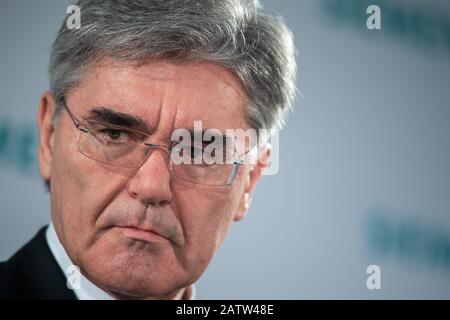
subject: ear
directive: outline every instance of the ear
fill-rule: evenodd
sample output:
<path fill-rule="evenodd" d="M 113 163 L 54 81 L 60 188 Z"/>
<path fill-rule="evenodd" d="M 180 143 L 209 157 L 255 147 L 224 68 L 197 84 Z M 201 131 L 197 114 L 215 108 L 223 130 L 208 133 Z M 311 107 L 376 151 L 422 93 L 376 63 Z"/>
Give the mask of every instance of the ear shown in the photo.
<path fill-rule="evenodd" d="M 42 177 L 45 181 L 49 181 L 50 179 L 52 161 L 54 140 L 54 127 L 52 121 L 53 115 L 56 108 L 56 103 L 54 98 L 50 91 L 46 91 L 42 96 L 40 102 L 38 114 L 39 138 L 39 159 L 40 173 Z"/>
<path fill-rule="evenodd" d="M 239 206 L 238 211 L 234 217 L 234 221 L 239 221 L 244 218 L 247 213 L 250 206 L 252 194 L 265 169 L 269 166 L 271 154 L 272 149 L 270 143 L 267 143 L 262 152 L 258 156 L 258 160 L 256 164 L 251 165 L 250 171 L 246 175 L 246 183 L 244 191 Z"/>

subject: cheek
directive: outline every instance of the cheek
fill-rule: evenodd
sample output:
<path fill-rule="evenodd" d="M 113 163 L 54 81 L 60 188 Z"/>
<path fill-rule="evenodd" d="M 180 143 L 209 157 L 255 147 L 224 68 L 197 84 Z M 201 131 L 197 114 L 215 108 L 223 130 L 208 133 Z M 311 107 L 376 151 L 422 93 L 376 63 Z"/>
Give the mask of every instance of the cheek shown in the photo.
<path fill-rule="evenodd" d="M 97 162 L 86 157 L 78 151 L 78 136 L 64 139 L 61 135 L 57 135 L 55 141 L 54 157 L 52 162 L 51 187 L 52 217 L 56 228 L 63 244 L 67 249 L 70 256 L 75 260 L 80 250 L 85 250 L 95 235 L 95 222 L 98 216 L 108 204 L 118 191 L 122 189 L 125 180 L 124 176 L 113 172 L 103 167 Z M 73 142 L 63 142 L 69 140 Z"/>
<path fill-rule="evenodd" d="M 177 204 L 181 222 L 182 222 L 187 240 L 188 250 L 201 259 L 209 260 L 214 252 L 218 249 L 225 237 L 231 223 L 238 208 L 239 200 L 237 195 L 242 188 L 238 185 L 231 189 L 221 189 L 213 190 L 205 188 L 194 188 L 180 192 L 175 191 L 174 194 Z"/>

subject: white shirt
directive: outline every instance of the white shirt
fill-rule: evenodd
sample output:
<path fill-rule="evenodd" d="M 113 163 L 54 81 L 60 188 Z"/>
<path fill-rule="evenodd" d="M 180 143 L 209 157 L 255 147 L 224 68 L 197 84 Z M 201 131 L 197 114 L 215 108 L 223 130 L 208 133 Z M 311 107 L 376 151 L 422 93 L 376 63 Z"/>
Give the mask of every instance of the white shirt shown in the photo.
<path fill-rule="evenodd" d="M 46 231 L 46 237 L 49 248 L 63 272 L 63 274 L 67 276 L 67 270 L 74 265 L 67 254 L 58 237 L 52 223 L 51 223 Z M 76 296 L 80 300 L 114 300 L 116 299 L 98 287 L 80 273 L 80 279 L 79 286 L 73 286 L 73 290 Z M 187 288 L 184 295 L 186 300 L 195 300 L 195 285 L 192 285 Z"/>

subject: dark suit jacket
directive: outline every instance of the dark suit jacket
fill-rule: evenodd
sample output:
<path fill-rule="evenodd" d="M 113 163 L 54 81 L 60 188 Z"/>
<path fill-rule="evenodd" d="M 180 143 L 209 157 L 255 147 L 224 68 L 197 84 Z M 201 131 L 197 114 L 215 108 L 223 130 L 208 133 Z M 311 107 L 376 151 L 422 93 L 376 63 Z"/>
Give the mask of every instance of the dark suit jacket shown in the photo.
<path fill-rule="evenodd" d="M 0 264 L 0 299 L 58 299 L 71 300 L 76 299 L 74 292 L 67 288 L 65 276 L 51 252 L 46 240 L 46 226 L 38 232 L 36 236 L 7 261 Z"/>

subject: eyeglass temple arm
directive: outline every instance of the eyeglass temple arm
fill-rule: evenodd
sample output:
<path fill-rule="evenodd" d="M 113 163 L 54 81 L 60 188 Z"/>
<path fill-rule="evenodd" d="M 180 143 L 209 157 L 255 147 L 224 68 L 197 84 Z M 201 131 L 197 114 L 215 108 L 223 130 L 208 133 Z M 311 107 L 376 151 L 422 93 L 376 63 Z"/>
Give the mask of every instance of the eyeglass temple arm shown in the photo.
<path fill-rule="evenodd" d="M 64 96 L 61 100 L 64 108 L 65 108 L 69 115 L 69 116 L 77 129 L 81 131 L 87 132 L 87 130 L 81 127 L 81 121 L 77 119 L 77 118 L 70 110 L 67 106 L 65 99 L 65 97 Z"/>

